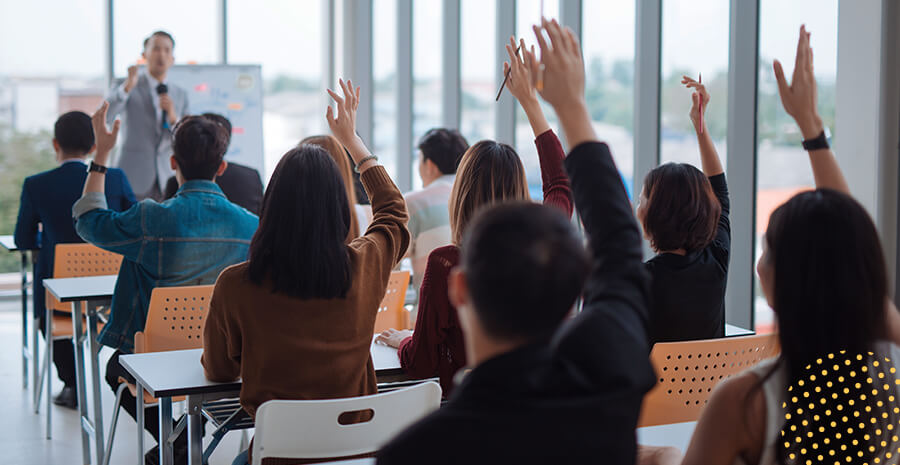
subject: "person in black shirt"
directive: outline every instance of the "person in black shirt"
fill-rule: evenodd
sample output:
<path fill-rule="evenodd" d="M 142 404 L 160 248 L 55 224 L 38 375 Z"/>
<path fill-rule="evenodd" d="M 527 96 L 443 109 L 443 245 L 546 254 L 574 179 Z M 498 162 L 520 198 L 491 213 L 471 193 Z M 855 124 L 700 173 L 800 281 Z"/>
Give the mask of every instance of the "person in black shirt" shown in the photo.
<path fill-rule="evenodd" d="M 461 266 L 451 274 L 448 285 L 463 331 L 470 371 L 454 391 L 447 404 L 397 436 L 377 453 L 377 464 L 498 464 L 595 463 L 633 465 L 636 458 L 635 430 L 643 396 L 655 384 L 655 375 L 649 362 L 646 329 L 648 278 L 641 260 L 641 237 L 627 195 L 607 145 L 597 142 L 584 99 L 584 67 L 579 45 L 571 30 L 562 30 L 556 21 L 535 27 L 544 67 L 537 88 L 556 111 L 571 150 L 565 163 L 590 247 L 590 260 L 567 218 L 554 209 L 534 204 L 513 203 L 484 211 L 469 227 L 461 245 Z M 587 275 L 583 311 L 564 323 Z M 527 66 L 536 72 L 539 64 L 524 53 Z M 542 34 L 546 33 L 553 46 L 549 48 Z"/>
<path fill-rule="evenodd" d="M 667 163 L 654 169 L 646 176 L 637 211 L 637 215 L 643 226 L 645 235 L 657 255 L 646 262 L 646 267 L 651 275 L 650 326 L 650 343 L 716 338 L 724 337 L 725 315 L 725 298 L 731 239 L 729 215 L 729 195 L 724 172 L 713 142 L 700 114 L 707 109 L 710 98 L 705 86 L 684 75 L 682 83 L 693 89 L 691 117 L 699 142 L 703 172 L 688 164 Z"/>

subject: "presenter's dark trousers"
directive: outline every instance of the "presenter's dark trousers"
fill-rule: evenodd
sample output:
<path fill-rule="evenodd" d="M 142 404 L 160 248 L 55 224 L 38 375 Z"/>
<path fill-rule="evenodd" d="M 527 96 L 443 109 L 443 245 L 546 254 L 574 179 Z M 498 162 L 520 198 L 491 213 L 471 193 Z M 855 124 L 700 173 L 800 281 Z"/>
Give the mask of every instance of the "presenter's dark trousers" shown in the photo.
<path fill-rule="evenodd" d="M 53 362 L 56 368 L 59 379 L 68 387 L 75 388 L 76 384 L 75 357 L 73 344 L 71 337 L 53 340 Z M 41 332 L 46 339 L 46 325 L 45 316 L 41 316 L 39 323 Z"/>

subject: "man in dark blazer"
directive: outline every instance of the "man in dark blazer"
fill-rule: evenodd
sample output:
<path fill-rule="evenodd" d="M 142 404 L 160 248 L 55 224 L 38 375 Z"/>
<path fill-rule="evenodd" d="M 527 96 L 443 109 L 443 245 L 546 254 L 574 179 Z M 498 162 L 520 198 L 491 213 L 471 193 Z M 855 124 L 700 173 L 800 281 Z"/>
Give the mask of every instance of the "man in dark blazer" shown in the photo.
<path fill-rule="evenodd" d="M 258 216 L 262 205 L 263 187 L 259 172 L 251 167 L 229 162 L 226 171 L 214 180 L 220 187 L 228 200 L 244 208 Z M 225 145 L 229 145 L 232 132 L 231 122 L 223 116 L 215 113 L 203 113 L 203 117 L 213 121 L 225 128 L 229 139 Z M 179 186 L 174 176 L 168 179 L 164 193 L 164 198 L 169 199 L 175 196 Z"/>
<path fill-rule="evenodd" d="M 17 247 L 21 249 L 41 250 L 34 268 L 33 306 L 35 314 L 41 319 L 40 328 L 44 332 L 45 304 L 45 292 L 41 280 L 52 277 L 55 244 L 84 242 L 76 233 L 72 214 L 72 206 L 81 196 L 87 173 L 86 157 L 94 150 L 94 135 L 90 117 L 83 112 L 73 111 L 60 116 L 55 124 L 53 146 L 60 164 L 57 168 L 28 177 L 24 181 L 14 239 Z M 54 399 L 54 403 L 74 409 L 76 405 L 74 351 L 70 340 L 54 341 L 53 356 L 58 375 L 65 385 L 61 393 Z M 134 194 L 123 172 L 118 169 L 110 169 L 106 177 L 107 199 L 110 207 L 120 211 L 127 209 L 136 202 Z"/>

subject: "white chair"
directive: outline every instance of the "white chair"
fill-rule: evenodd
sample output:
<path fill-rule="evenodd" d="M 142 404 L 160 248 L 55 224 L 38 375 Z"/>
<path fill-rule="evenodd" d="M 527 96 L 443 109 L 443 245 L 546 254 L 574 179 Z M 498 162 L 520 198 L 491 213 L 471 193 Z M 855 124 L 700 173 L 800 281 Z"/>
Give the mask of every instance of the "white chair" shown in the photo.
<path fill-rule="evenodd" d="M 376 452 L 379 448 L 405 428 L 440 406 L 441 388 L 437 383 L 429 381 L 408 388 L 381 394 L 352 398 L 325 400 L 305 400 L 301 401 L 275 400 L 262 404 L 256 412 L 256 427 L 252 453 L 252 465 L 260 465 L 265 458 L 301 459 L 319 459 L 348 457 Z M 371 410 L 374 414 L 368 422 L 345 425 L 339 424 L 338 419 L 342 413 Z"/>

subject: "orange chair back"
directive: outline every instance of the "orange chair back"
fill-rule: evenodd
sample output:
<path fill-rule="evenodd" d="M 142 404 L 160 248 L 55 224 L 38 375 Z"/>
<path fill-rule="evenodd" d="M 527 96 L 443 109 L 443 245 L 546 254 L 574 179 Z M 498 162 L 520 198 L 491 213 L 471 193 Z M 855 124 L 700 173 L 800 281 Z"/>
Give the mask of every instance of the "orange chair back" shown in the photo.
<path fill-rule="evenodd" d="M 401 329 L 409 329 L 409 315 L 404 306 L 406 294 L 410 279 L 410 275 L 409 271 L 396 271 L 391 273 L 385 296 L 378 309 L 375 324 L 375 333 L 377 334 L 390 328 Z"/>
<path fill-rule="evenodd" d="M 656 372 L 658 383 L 644 398 L 638 425 L 640 427 L 694 421 L 698 420 L 714 387 L 724 379 L 741 372 L 764 360 L 778 355 L 780 351 L 777 334 L 768 334 L 728 338 L 655 344 L 650 357 Z"/>
<path fill-rule="evenodd" d="M 135 353 L 159 352 L 202 348 L 202 334 L 204 321 L 208 313 L 209 303 L 215 285 L 203 285 L 201 286 L 159 287 L 153 289 L 144 331 L 135 334 Z"/>
<path fill-rule="evenodd" d="M 121 255 L 106 251 L 91 244 L 83 243 L 73 243 L 71 244 L 56 244 L 55 251 L 53 277 L 58 278 L 83 277 L 94 276 L 117 275 L 123 258 Z M 72 304 L 60 302 L 47 291 L 45 305 L 47 309 L 72 312 Z"/>

